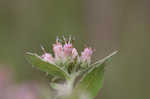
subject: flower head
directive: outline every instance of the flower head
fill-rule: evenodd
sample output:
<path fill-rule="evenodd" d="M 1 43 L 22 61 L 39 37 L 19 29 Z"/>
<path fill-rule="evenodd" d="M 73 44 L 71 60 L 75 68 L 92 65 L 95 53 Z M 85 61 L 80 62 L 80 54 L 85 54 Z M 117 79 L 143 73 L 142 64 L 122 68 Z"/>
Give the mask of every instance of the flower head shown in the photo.
<path fill-rule="evenodd" d="M 54 59 L 50 53 L 44 53 L 41 57 L 43 60 L 51 63 L 54 63 Z"/>
<path fill-rule="evenodd" d="M 64 47 L 63 48 L 64 52 L 64 56 L 67 57 L 72 55 L 72 52 L 73 48 L 71 43 L 65 43 Z"/>
<path fill-rule="evenodd" d="M 42 49 L 44 53 L 41 57 L 43 60 L 48 62 L 63 66 L 70 66 L 68 65 L 73 63 L 73 65 L 78 64 L 82 63 L 81 64 L 82 66 L 80 67 L 85 67 L 91 63 L 91 57 L 93 53 L 93 52 L 92 48 L 85 48 L 83 52 L 81 52 L 81 56 L 80 57 L 76 48 L 74 48 L 70 37 L 69 40 L 66 40 L 64 37 L 64 40 L 59 40 L 57 37 L 56 42 L 57 43 L 53 44 L 53 48 L 54 56 L 53 58 L 52 54 L 46 52 L 44 48 L 42 46 Z"/>
<path fill-rule="evenodd" d="M 83 52 L 81 52 L 81 61 L 84 62 L 88 62 L 90 65 L 91 59 L 91 55 L 92 57 L 93 52 L 92 48 L 85 48 Z"/>
<path fill-rule="evenodd" d="M 63 58 L 64 55 L 63 48 L 62 44 L 60 42 L 56 41 L 56 44 L 53 44 L 53 49 L 55 56 L 56 61 L 57 60 Z"/>

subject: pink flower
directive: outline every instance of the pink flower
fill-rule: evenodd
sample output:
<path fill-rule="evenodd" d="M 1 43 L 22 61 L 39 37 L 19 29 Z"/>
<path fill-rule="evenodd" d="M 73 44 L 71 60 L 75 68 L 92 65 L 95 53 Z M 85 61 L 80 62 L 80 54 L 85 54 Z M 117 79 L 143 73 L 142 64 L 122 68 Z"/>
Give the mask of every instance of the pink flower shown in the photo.
<path fill-rule="evenodd" d="M 57 37 L 56 42 L 57 43 L 53 44 L 53 50 L 55 57 L 54 57 L 50 54 L 45 51 L 44 47 L 41 46 L 42 49 L 44 53 L 41 57 L 43 60 L 48 62 L 57 64 L 57 65 L 61 64 L 62 66 L 62 62 L 64 64 L 69 61 L 74 62 L 72 61 L 77 61 L 79 63 L 81 62 L 86 64 L 90 64 L 91 62 L 91 57 L 93 53 L 93 52 L 92 48 L 85 48 L 83 52 L 81 52 L 81 56 L 79 56 L 77 49 L 73 47 L 72 41 L 70 37 L 67 41 L 64 37 L 64 40 L 62 40 L 66 43 L 64 44 L 62 44 L 61 41 L 61 39 L 60 41 Z M 77 59 L 77 60 L 74 59 L 78 58 Z"/>
<path fill-rule="evenodd" d="M 53 45 L 53 49 L 55 56 L 56 59 L 64 58 L 63 57 L 64 52 L 63 54 L 63 48 L 61 43 L 57 42 L 55 42 L 57 43 Z"/>
<path fill-rule="evenodd" d="M 54 59 L 51 54 L 47 53 L 44 53 L 41 57 L 43 60 L 51 63 L 54 63 Z"/>
<path fill-rule="evenodd" d="M 90 63 L 91 61 L 91 57 L 93 53 L 93 52 L 92 48 L 85 48 L 83 52 L 81 52 L 81 60 L 82 62 L 86 62 Z"/>
<path fill-rule="evenodd" d="M 78 55 L 78 53 L 76 49 L 77 48 L 73 48 L 72 53 L 72 58 L 75 59 Z"/>
<path fill-rule="evenodd" d="M 64 56 L 68 56 L 67 57 L 72 55 L 72 52 L 73 48 L 71 43 L 65 43 L 64 48 L 63 46 L 64 52 Z"/>

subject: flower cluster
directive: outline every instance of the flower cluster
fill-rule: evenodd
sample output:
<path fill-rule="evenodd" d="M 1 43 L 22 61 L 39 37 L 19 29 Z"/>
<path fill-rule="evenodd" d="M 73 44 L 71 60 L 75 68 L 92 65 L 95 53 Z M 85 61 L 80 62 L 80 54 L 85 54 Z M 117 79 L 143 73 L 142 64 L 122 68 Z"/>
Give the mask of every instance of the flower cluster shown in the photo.
<path fill-rule="evenodd" d="M 81 52 L 81 57 L 79 54 L 76 48 L 74 48 L 72 42 L 71 44 L 71 39 L 67 41 L 65 38 L 64 43 L 63 45 L 62 41 L 61 43 L 59 39 L 57 39 L 55 44 L 53 44 L 53 48 L 54 56 L 50 53 L 46 52 L 42 46 L 42 51 L 43 49 L 44 53 L 41 57 L 43 60 L 48 62 L 51 63 L 55 64 L 69 62 L 67 61 L 72 62 L 78 61 L 77 62 L 77 63 L 84 64 L 85 64 L 89 65 L 91 62 L 91 57 L 93 53 L 93 52 L 92 48 L 85 48 L 83 52 Z"/>
<path fill-rule="evenodd" d="M 89 98 L 89 99 L 93 98 L 102 86 L 102 84 L 104 76 L 104 70 L 105 62 L 115 54 L 118 52 L 116 51 L 114 52 L 108 56 L 92 64 L 91 63 L 91 57 L 93 53 L 93 49 L 89 47 L 84 48 L 82 52 L 80 53 L 78 53 L 77 49 L 74 47 L 72 42 L 71 38 L 68 39 L 64 38 L 63 40 L 60 39 L 56 39 L 56 43 L 52 45 L 53 53 L 50 53 L 45 50 L 43 46 L 42 49 L 44 53 L 40 56 L 35 53 L 33 53 L 27 52 L 26 55 L 27 60 L 34 66 L 38 69 L 46 73 L 46 75 L 50 81 L 50 87 L 56 91 L 56 95 L 55 99 L 70 99 L 73 95 L 73 98 L 76 97 L 76 99 L 81 99 L 85 98 L 85 99 Z M 98 86 L 94 84 L 98 84 L 99 82 L 99 85 Z M 64 97 L 64 98 L 61 97 L 65 96 Z"/>

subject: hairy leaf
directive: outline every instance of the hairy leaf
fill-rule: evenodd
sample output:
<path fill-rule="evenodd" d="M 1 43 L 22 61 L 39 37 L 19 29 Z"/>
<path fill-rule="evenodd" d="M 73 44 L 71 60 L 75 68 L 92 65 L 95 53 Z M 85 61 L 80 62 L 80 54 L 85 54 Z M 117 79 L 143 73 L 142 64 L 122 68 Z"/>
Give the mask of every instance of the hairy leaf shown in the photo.
<path fill-rule="evenodd" d="M 25 54 L 27 60 L 35 67 L 39 69 L 44 72 L 45 72 L 50 75 L 57 76 L 63 78 L 69 79 L 70 77 L 66 71 L 65 71 L 60 67 L 54 64 L 52 64 L 41 59 L 40 56 L 36 55 L 38 54 L 32 53 L 27 52 L 26 55 Z"/>
<path fill-rule="evenodd" d="M 93 99 L 98 93 L 101 88 L 102 88 L 104 76 L 104 68 L 106 64 L 104 63 L 109 59 L 111 59 L 109 58 L 118 52 L 115 52 L 111 54 L 103 59 L 99 61 L 98 61 L 90 66 L 84 74 L 80 82 L 77 84 L 76 89 L 79 90 L 80 90 L 87 93 L 89 96 L 90 94 L 90 99 Z"/>

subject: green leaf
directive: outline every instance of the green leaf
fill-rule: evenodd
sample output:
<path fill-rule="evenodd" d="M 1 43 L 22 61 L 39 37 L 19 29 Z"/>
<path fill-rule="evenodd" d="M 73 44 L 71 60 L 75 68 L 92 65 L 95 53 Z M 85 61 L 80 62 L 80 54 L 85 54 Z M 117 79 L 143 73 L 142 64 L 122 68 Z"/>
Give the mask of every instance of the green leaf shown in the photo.
<path fill-rule="evenodd" d="M 40 56 L 36 55 L 38 54 L 27 52 L 25 56 L 28 61 L 35 67 L 39 69 L 44 72 L 45 72 L 50 75 L 57 76 L 63 78 L 70 79 L 70 77 L 67 72 L 62 69 L 62 68 L 54 64 L 52 64 L 41 59 Z"/>
<path fill-rule="evenodd" d="M 78 84 L 77 83 L 76 90 L 80 90 L 84 92 L 85 93 L 86 91 L 89 96 L 90 94 L 90 99 L 93 99 L 98 93 L 101 88 L 102 88 L 104 76 L 104 68 L 106 64 L 105 63 L 109 58 L 110 60 L 110 56 L 111 57 L 118 52 L 115 52 L 106 57 L 101 60 L 100 60 L 93 64 L 87 69 L 86 74 L 85 72 L 82 78 Z"/>

